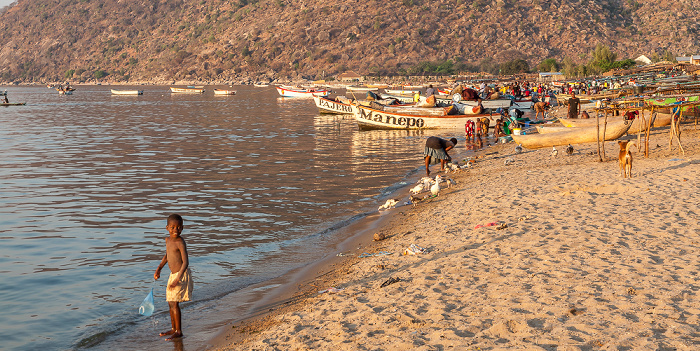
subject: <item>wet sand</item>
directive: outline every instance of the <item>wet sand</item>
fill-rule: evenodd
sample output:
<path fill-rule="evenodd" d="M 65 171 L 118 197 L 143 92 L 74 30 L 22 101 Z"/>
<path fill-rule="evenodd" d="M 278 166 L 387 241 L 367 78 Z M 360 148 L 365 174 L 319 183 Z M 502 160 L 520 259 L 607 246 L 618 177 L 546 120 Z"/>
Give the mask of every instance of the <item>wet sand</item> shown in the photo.
<path fill-rule="evenodd" d="M 514 155 L 513 144 L 499 144 L 477 152 L 481 156 L 470 170 L 449 175 L 459 184 L 416 206 L 401 206 L 385 212 L 386 222 L 359 235 L 360 249 L 349 244 L 346 255 L 310 271 L 294 289 L 286 289 L 286 298 L 266 301 L 270 308 L 260 309 L 257 317 L 233 323 L 213 342 L 213 348 L 224 350 L 278 350 L 337 349 L 342 350 L 527 349 L 560 350 L 601 349 L 697 349 L 700 345 L 700 285 L 696 281 L 700 271 L 697 200 L 700 157 L 699 134 L 692 125 L 684 125 L 682 138 L 685 155 L 668 146 L 668 126 L 652 132 L 649 159 L 634 149 L 633 179 L 620 178 L 616 142 L 606 142 L 607 162 L 598 162 L 595 144 L 575 145 L 572 157 L 561 151 L 553 158 L 551 149 L 529 150 Z M 428 250 L 415 256 L 400 254 L 413 243 Z M 368 246 L 375 231 L 388 238 Z M 335 293 L 317 293 L 331 287 L 343 289 Z M 391 253 L 361 258 L 362 253 Z"/>

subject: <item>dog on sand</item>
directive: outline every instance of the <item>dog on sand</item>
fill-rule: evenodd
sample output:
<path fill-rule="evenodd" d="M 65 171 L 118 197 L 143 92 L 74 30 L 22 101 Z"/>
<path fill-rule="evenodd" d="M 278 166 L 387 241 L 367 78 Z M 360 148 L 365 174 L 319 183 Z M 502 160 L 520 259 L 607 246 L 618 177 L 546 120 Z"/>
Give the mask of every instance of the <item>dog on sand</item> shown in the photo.
<path fill-rule="evenodd" d="M 617 141 L 620 147 L 619 156 L 619 165 L 621 174 L 623 178 L 632 177 L 632 164 L 633 160 L 631 152 L 631 147 L 635 145 L 634 141 Z"/>

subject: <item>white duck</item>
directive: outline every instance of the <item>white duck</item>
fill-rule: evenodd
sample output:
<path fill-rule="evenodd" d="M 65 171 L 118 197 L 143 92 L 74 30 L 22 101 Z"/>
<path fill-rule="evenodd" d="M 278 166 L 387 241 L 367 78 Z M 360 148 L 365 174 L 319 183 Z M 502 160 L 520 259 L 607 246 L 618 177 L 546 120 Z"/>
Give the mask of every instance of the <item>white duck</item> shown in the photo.
<path fill-rule="evenodd" d="M 379 206 L 378 211 L 385 209 L 393 208 L 399 201 L 398 199 L 388 199 L 385 203 L 384 205 Z"/>
<path fill-rule="evenodd" d="M 441 188 L 440 187 L 440 183 L 442 180 L 442 178 L 438 174 L 435 178 L 435 184 L 433 184 L 430 188 L 431 194 L 435 196 L 437 196 L 438 195 Z"/>
<path fill-rule="evenodd" d="M 424 189 L 424 184 L 421 182 L 410 190 L 413 195 L 421 193 Z"/>

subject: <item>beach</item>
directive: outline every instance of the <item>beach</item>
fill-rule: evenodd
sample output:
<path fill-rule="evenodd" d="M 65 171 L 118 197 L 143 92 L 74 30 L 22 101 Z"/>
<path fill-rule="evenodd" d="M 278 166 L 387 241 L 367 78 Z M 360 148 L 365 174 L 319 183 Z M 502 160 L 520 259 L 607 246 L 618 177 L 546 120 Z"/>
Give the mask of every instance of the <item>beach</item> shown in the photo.
<path fill-rule="evenodd" d="M 386 219 L 374 231 L 367 231 L 349 248 L 285 292 L 254 317 L 228 325 L 210 347 L 219 350 L 446 350 L 495 350 L 516 349 L 539 350 L 648 350 L 667 349 L 688 350 L 700 348 L 700 284 L 696 283 L 700 270 L 697 200 L 700 150 L 697 140 L 700 134 L 691 123 L 682 125 L 683 156 L 676 145 L 670 150 L 668 127 L 652 130 L 649 158 L 634 148 L 633 178 L 624 179 L 619 175 L 617 142 L 606 142 L 606 162 L 599 162 L 595 143 L 575 145 L 573 155 L 567 156 L 561 147 L 557 156 L 551 156 L 551 149 L 527 150 L 515 155 L 513 143 L 494 145 L 477 152 L 471 169 L 446 175 L 458 184 L 414 206 L 405 203 L 409 191 L 402 192 L 401 205 L 382 214 Z M 413 256 L 403 254 L 413 244 L 426 250 Z M 374 242 L 373 233 L 380 233 L 387 238 Z"/>

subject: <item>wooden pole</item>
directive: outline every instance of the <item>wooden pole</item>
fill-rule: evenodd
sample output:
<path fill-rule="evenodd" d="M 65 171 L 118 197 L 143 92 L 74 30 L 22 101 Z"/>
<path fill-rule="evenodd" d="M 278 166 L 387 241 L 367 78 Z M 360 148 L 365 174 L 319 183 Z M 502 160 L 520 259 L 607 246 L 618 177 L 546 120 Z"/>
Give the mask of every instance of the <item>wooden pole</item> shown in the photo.
<path fill-rule="evenodd" d="M 597 111 L 596 116 L 596 123 L 597 131 L 596 135 L 597 145 L 598 150 L 599 162 L 603 162 L 603 160 L 601 156 L 600 139 L 600 123 L 599 119 L 600 115 L 600 111 Z M 606 114 L 607 116 L 607 111 Z"/>
<path fill-rule="evenodd" d="M 607 127 L 607 123 L 608 115 L 607 110 L 605 114 L 603 133 L 602 146 L 602 158 L 604 161 L 606 160 L 605 149 L 606 131 Z"/>

